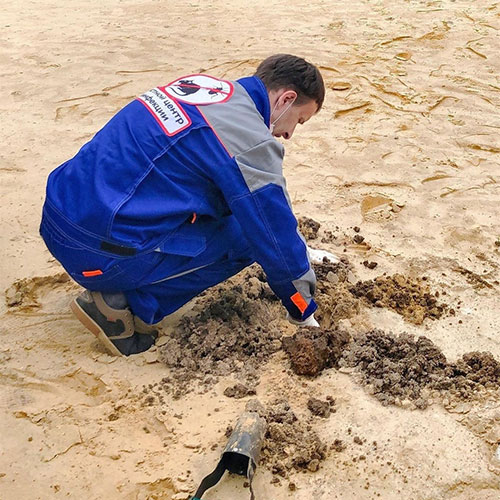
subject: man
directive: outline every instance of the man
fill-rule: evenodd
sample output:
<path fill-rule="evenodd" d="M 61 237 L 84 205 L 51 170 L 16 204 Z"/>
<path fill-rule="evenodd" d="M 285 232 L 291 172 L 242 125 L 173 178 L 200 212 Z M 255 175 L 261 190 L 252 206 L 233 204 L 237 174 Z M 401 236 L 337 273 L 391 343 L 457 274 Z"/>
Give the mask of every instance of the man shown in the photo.
<path fill-rule="evenodd" d="M 282 173 L 283 146 L 274 138 L 290 139 L 297 125 L 305 123 L 321 109 L 326 91 L 318 68 L 298 57 L 280 54 L 269 57 L 260 64 L 255 75 L 232 82 L 205 75 L 190 75 L 145 93 L 121 110 L 71 159 L 50 173 L 40 232 L 50 251 L 72 277 L 87 290 L 73 301 L 71 307 L 76 316 L 114 355 L 130 355 L 145 351 L 154 343 L 158 332 L 144 326 L 155 324 L 207 288 L 216 285 L 256 261 L 265 271 L 269 284 L 287 309 L 289 319 L 297 324 L 318 326 L 313 315 L 317 307 L 314 301 L 315 277 L 309 261 L 306 244 L 298 231 Z"/>

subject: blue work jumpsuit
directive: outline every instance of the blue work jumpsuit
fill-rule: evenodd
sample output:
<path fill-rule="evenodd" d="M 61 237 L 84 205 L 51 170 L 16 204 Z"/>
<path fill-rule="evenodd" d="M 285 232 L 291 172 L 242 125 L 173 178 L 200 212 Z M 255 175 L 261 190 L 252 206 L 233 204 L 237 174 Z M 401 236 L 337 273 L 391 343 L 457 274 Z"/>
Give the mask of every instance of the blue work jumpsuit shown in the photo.
<path fill-rule="evenodd" d="M 203 75 L 190 75 L 163 87 L 158 87 L 141 95 L 116 114 L 74 157 L 57 168 L 49 176 L 40 232 L 49 250 L 75 281 L 88 290 L 124 293 L 133 313 L 151 325 L 176 310 L 202 291 L 230 277 L 255 261 L 264 268 L 269 284 L 294 319 L 304 320 L 317 309 L 314 300 L 315 276 L 310 264 L 304 239 L 298 231 L 282 173 L 283 147 L 269 132 L 270 108 L 267 90 L 259 77 L 249 77 L 231 82 Z"/>

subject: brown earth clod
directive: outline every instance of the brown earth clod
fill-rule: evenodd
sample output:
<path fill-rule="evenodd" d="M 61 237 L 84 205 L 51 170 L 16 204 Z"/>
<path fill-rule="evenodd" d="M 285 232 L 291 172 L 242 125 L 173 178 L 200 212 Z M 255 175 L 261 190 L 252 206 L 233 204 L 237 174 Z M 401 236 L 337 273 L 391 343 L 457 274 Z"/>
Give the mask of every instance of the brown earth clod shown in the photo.
<path fill-rule="evenodd" d="M 313 415 L 318 416 L 324 418 L 328 418 L 331 413 L 331 404 L 327 401 L 322 401 L 318 399 L 314 398 L 310 398 L 307 403 L 308 408 Z"/>
<path fill-rule="evenodd" d="M 319 328 L 314 328 L 302 328 L 297 333 L 290 337 L 282 338 L 283 348 L 288 355 L 290 359 L 292 369 L 297 375 L 318 376 L 325 368 L 334 367 L 338 367 L 338 362 L 342 354 L 345 347 L 350 342 L 350 336 L 347 332 L 337 329 L 326 330 Z"/>
<path fill-rule="evenodd" d="M 303 216 L 298 218 L 298 227 L 300 232 L 306 240 L 314 240 L 318 238 L 318 232 L 321 226 L 320 223 L 308 217 Z"/>

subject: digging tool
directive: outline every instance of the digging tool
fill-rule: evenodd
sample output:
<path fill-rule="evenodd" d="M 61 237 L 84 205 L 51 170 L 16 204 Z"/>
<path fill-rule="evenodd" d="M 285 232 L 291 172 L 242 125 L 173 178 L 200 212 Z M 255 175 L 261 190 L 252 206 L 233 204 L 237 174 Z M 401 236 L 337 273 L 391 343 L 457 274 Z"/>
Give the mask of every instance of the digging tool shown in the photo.
<path fill-rule="evenodd" d="M 204 478 L 195 494 L 191 500 L 201 500 L 202 496 L 206 490 L 216 485 L 220 480 L 226 470 L 233 473 L 247 477 L 250 487 L 250 500 L 255 499 L 252 483 L 253 478 L 260 454 L 262 440 L 265 434 L 266 426 L 266 421 L 256 412 L 250 411 L 246 411 L 241 414 L 222 454 L 219 462 L 215 470 Z"/>

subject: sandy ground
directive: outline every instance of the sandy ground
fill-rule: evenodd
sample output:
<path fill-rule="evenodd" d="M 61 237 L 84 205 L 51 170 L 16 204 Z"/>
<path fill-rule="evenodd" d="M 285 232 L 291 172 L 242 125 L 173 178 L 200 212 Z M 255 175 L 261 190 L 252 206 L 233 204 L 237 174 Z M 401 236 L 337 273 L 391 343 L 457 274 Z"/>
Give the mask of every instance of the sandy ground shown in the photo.
<path fill-rule="evenodd" d="M 425 276 L 457 314 L 413 325 L 388 308 L 363 308 L 356 317 L 342 322 L 353 334 L 373 327 L 428 336 L 451 361 L 470 351 L 489 351 L 500 360 L 499 279 L 500 245 L 499 205 L 500 3 L 491 1 L 312 1 L 287 0 L 160 2 L 152 0 L 63 2 L 51 1 L 2 2 L 0 66 L 1 113 L 0 190 L 1 291 L 23 278 L 22 306 L 9 307 L 0 300 L 0 499 L 185 499 L 215 463 L 225 443 L 224 431 L 237 417 L 247 401 L 228 398 L 222 392 L 233 380 L 222 378 L 213 388 L 145 407 L 138 397 L 144 385 L 160 381 L 169 371 L 154 352 L 131 359 L 110 358 L 70 314 L 67 301 L 79 289 L 65 280 L 37 234 L 47 174 L 79 149 L 116 111 L 140 93 L 185 73 L 204 72 L 231 79 L 250 74 L 258 61 L 275 52 L 294 52 L 321 66 L 328 88 L 324 110 L 299 130 L 287 147 L 285 170 L 296 214 L 309 216 L 344 237 L 318 246 L 346 256 L 360 280 L 397 272 L 410 276 Z M 327 370 L 317 379 L 303 379 L 284 371 L 289 361 L 279 352 L 261 368 L 257 396 L 265 402 L 278 395 L 287 397 L 297 414 L 307 414 L 307 397 L 333 395 L 337 411 L 328 419 L 314 418 L 311 425 L 327 444 L 341 438 L 346 450 L 329 454 L 317 472 L 297 473 L 274 484 L 267 468 L 258 468 L 255 483 L 258 499 L 497 499 L 500 494 L 500 462 L 494 457 L 500 438 L 500 399 L 491 397 L 461 404 L 434 404 L 424 410 L 382 405 L 347 371 Z M 246 498 L 241 479 L 234 476 L 206 495 L 206 499 Z M 353 243 L 353 226 L 360 226 L 365 243 Z M 365 259 L 379 263 L 373 271 L 361 265 Z"/>

